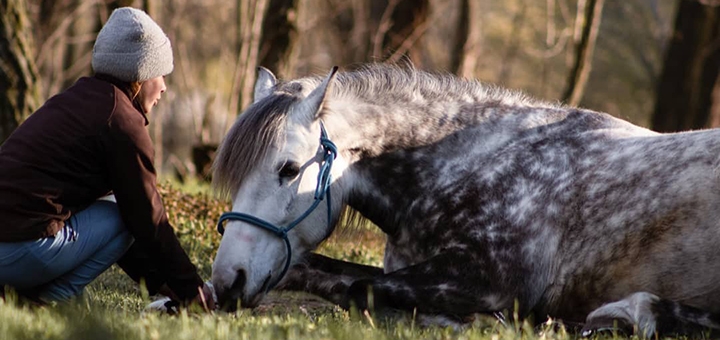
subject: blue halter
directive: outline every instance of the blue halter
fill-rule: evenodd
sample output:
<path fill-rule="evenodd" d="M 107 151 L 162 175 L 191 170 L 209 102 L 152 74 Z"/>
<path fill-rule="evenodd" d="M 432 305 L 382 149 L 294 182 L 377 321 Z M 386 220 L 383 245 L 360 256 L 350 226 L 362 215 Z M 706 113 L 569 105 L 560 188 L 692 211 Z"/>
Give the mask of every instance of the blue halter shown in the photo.
<path fill-rule="evenodd" d="M 291 261 L 291 246 L 287 234 L 291 230 L 295 227 L 315 210 L 323 199 L 327 196 L 327 218 L 328 228 L 331 228 L 331 198 L 330 194 L 331 170 L 333 161 L 336 157 L 337 153 L 337 146 L 327 137 L 327 133 L 321 122 L 321 129 L 320 144 L 323 154 L 323 160 L 317 180 L 317 185 L 314 194 L 314 201 L 310 207 L 299 217 L 290 223 L 285 228 L 276 226 L 271 223 L 257 217 L 247 214 L 235 212 L 227 212 L 222 214 L 218 222 L 217 229 L 220 234 L 224 234 L 224 230 L 223 221 L 230 220 L 237 220 L 249 223 L 267 230 L 282 238 L 286 246 L 287 254 L 285 265 L 279 277 L 272 285 L 268 286 L 267 291 L 275 287 L 288 271 Z"/>

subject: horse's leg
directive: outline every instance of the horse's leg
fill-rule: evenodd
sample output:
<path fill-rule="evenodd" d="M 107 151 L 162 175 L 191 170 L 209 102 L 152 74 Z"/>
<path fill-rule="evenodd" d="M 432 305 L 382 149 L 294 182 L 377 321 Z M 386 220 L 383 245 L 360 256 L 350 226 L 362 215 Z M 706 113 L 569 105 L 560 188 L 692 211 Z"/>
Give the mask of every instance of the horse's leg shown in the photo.
<path fill-rule="evenodd" d="M 285 290 L 296 290 L 315 294 L 346 309 L 354 306 L 361 310 L 368 310 L 376 312 L 380 315 L 393 315 L 397 311 L 416 312 L 423 324 L 457 325 L 467 321 L 477 313 L 491 314 L 512 309 L 519 290 L 519 284 L 511 284 L 501 279 L 499 275 L 486 269 L 470 254 L 462 252 L 447 252 L 420 263 L 386 274 L 381 269 L 332 259 L 316 254 L 310 254 L 305 261 L 293 267 L 278 288 Z"/>
<path fill-rule="evenodd" d="M 383 268 L 365 265 L 334 259 L 315 253 L 309 253 L 303 257 L 304 262 L 308 267 L 332 274 L 352 276 L 352 277 L 361 278 L 378 276 L 383 274 Z"/>
<path fill-rule="evenodd" d="M 382 315 L 386 311 L 398 310 L 423 314 L 425 317 L 436 316 L 443 322 L 448 322 L 449 318 L 461 323 L 469 321 L 478 313 L 487 314 L 512 310 L 516 298 L 520 301 L 521 315 L 531 306 L 523 306 L 527 297 L 519 295 L 523 290 L 522 283 L 514 281 L 514 277 L 507 272 L 499 272 L 497 267 L 483 262 L 473 254 L 463 251 L 446 251 L 427 260 L 380 276 L 357 280 L 348 288 L 346 300 L 341 303 L 341 307 L 348 308 L 354 305 L 357 309 L 375 311 Z"/>
<path fill-rule="evenodd" d="M 357 280 L 378 276 L 383 274 L 382 268 L 358 264 L 334 259 L 314 253 L 309 253 L 304 256 L 302 261 L 292 267 L 277 288 L 281 290 L 298 291 L 302 291 L 316 295 L 336 304 L 341 305 L 346 299 L 347 290 L 352 283 Z"/>
<path fill-rule="evenodd" d="M 655 334 L 686 333 L 703 330 L 707 328 L 720 329 L 720 315 L 704 311 L 672 301 L 661 298 L 653 294 L 645 292 L 640 292 L 633 294 L 622 300 L 606 304 L 595 310 L 589 314 L 582 332 L 583 336 L 589 336 L 598 331 L 613 330 L 621 330 L 638 335 L 645 338 L 652 338 Z"/>

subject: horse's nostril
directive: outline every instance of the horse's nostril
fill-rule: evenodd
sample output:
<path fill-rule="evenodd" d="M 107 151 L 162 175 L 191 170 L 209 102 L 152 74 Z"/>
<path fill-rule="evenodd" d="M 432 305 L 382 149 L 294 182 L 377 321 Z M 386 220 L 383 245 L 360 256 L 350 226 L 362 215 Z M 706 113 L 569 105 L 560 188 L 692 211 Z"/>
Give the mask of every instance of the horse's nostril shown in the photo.
<path fill-rule="evenodd" d="M 246 275 L 244 270 L 239 269 L 235 278 L 232 284 L 224 289 L 219 289 L 218 302 L 220 309 L 229 312 L 235 312 L 238 306 L 237 304 L 238 298 L 243 298 L 243 292 L 245 287 L 246 281 Z"/>
<path fill-rule="evenodd" d="M 238 268 L 236 277 L 230 289 L 232 291 L 238 291 L 242 292 L 245 286 L 246 282 L 246 275 L 244 270 L 243 269 L 239 269 Z"/>

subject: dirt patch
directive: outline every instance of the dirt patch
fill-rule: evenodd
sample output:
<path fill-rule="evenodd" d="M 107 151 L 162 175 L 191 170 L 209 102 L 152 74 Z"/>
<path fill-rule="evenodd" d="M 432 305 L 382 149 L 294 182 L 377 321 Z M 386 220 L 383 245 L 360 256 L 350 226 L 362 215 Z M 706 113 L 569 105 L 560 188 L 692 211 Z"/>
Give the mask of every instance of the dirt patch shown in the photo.
<path fill-rule="evenodd" d="M 259 306 L 253 309 L 253 314 L 277 314 L 300 313 L 313 317 L 322 314 L 331 314 L 343 311 L 339 307 L 325 300 L 310 294 L 299 292 L 270 292 L 263 300 Z"/>

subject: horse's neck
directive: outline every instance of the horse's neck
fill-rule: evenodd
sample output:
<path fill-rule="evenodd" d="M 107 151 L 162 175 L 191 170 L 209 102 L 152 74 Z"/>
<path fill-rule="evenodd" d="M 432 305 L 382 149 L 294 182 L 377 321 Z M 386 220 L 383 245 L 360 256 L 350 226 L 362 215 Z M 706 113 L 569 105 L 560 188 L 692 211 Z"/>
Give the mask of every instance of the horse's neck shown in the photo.
<path fill-rule="evenodd" d="M 326 102 L 328 109 L 333 113 L 324 118 L 334 129 L 336 142 L 341 145 L 350 159 L 353 182 L 348 199 L 350 205 L 383 229 L 388 234 L 394 234 L 398 226 L 408 221 L 407 214 L 412 214 L 411 209 L 424 209 L 420 205 L 428 203 L 426 196 L 431 195 L 429 186 L 437 183 L 422 182 L 421 177 L 444 176 L 439 172 L 445 155 L 468 151 L 453 149 L 447 137 L 455 133 L 463 134 L 471 128 L 474 134 L 485 134 L 482 130 L 483 123 L 497 119 L 501 115 L 511 117 L 497 108 L 508 103 L 438 102 L 378 102 L 338 100 Z M 497 138 L 508 139 L 525 125 L 520 123 L 493 128 L 497 130 L 510 129 L 514 131 L 499 131 Z M 489 143 L 478 143 L 477 147 L 489 147 Z M 495 138 L 487 131 L 488 138 Z M 422 164 L 417 163 L 422 158 Z"/>

